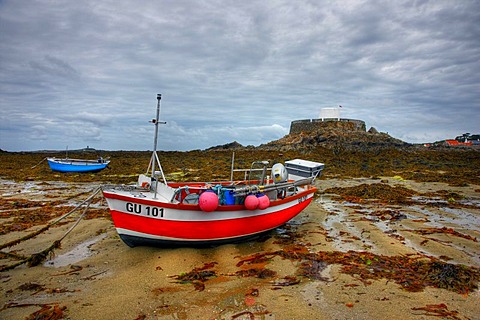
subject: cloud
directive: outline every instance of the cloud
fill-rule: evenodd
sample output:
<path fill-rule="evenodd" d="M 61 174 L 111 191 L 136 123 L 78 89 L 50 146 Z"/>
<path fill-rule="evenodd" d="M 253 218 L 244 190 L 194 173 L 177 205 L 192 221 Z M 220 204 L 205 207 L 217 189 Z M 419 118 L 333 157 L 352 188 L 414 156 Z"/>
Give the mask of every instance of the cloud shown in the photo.
<path fill-rule="evenodd" d="M 155 116 L 156 94 L 163 93 L 161 118 L 168 123 L 161 128 L 163 148 L 179 150 L 199 149 L 234 141 L 256 145 L 280 138 L 287 133 L 291 120 L 317 117 L 321 108 L 342 105 L 342 116 L 364 120 L 368 125 L 410 142 L 445 139 L 467 132 L 477 132 L 479 120 L 476 116 L 480 100 L 480 27 L 480 4 L 475 1 L 401 1 L 391 2 L 351 0 L 338 2 L 290 1 L 248 2 L 220 1 L 195 2 L 187 1 L 162 2 L 140 1 L 92 1 L 52 3 L 38 0 L 26 3 L 8 0 L 0 2 L 0 134 L 0 148 L 13 151 L 55 148 L 78 144 L 107 149 L 151 149 L 153 131 L 148 121 Z"/>
<path fill-rule="evenodd" d="M 66 62 L 60 59 L 53 57 L 47 55 L 43 60 L 39 61 L 31 61 L 30 66 L 34 69 L 46 74 L 47 76 L 51 76 L 55 78 L 59 77 L 60 78 L 66 78 L 70 79 L 79 77 L 79 73 L 70 65 Z"/>

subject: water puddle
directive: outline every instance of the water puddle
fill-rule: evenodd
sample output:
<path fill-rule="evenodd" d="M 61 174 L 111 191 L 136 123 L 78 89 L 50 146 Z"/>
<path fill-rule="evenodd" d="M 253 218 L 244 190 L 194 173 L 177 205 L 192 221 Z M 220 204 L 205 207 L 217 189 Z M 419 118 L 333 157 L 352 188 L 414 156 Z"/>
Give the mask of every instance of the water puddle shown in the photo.
<path fill-rule="evenodd" d="M 444 219 L 448 222 L 458 225 L 466 229 L 472 230 L 472 229 L 480 232 L 480 217 L 473 214 L 464 210 L 454 208 L 450 208 L 446 207 L 439 209 L 452 217 L 444 216 Z"/>
<path fill-rule="evenodd" d="M 26 194 L 33 195 L 42 194 L 41 186 L 38 185 L 38 183 L 31 182 L 27 182 L 23 184 L 19 184 L 14 181 L 0 179 L 1 190 L 2 192 L 2 196 L 9 197 L 7 196 L 22 195 Z"/>
<path fill-rule="evenodd" d="M 94 238 L 84 242 L 78 245 L 70 251 L 64 254 L 56 256 L 53 260 L 47 260 L 44 264 L 44 266 L 49 267 L 61 267 L 70 265 L 78 262 L 95 254 L 95 252 L 90 249 L 92 245 L 105 238 L 108 236 L 104 233 Z"/>
<path fill-rule="evenodd" d="M 446 206 L 450 203 L 448 202 L 450 201 L 436 197 L 429 198 L 421 196 L 412 196 L 412 199 L 420 204 L 440 205 Z M 465 199 L 455 200 L 455 203 L 462 205 L 476 207 L 480 207 L 480 201 L 476 198 L 467 198 Z"/>
<path fill-rule="evenodd" d="M 355 250 L 359 248 L 358 244 L 345 238 L 347 236 L 357 239 L 361 239 L 363 245 L 373 246 L 374 245 L 362 237 L 361 231 L 357 229 L 355 225 L 349 219 L 349 214 L 346 210 L 350 207 L 358 207 L 358 205 L 350 203 L 343 205 L 332 200 L 327 201 L 323 200 L 318 202 L 329 214 L 323 223 L 323 226 L 327 232 L 327 234 L 332 242 L 332 245 L 338 250 L 345 252 L 351 250 Z"/>
<path fill-rule="evenodd" d="M 456 228 L 460 227 L 471 230 L 480 231 L 480 217 L 477 216 L 467 211 L 454 208 L 450 208 L 446 207 L 437 209 L 441 212 L 435 212 L 435 210 L 431 210 L 424 208 L 413 206 L 412 209 L 421 214 L 425 216 L 429 221 L 424 224 L 426 225 L 439 228 L 445 227 L 447 223 L 456 227 Z"/>

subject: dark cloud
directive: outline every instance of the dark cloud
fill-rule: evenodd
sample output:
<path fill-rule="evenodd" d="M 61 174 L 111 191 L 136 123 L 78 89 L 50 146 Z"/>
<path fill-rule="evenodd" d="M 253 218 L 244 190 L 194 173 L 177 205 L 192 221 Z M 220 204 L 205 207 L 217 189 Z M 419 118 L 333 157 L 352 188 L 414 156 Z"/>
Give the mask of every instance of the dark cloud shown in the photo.
<path fill-rule="evenodd" d="M 58 58 L 53 57 L 46 55 L 43 60 L 37 61 L 32 61 L 29 63 L 33 71 L 39 71 L 43 77 L 59 80 L 74 79 L 79 78 L 79 73 L 70 65 L 66 62 Z"/>
<path fill-rule="evenodd" d="M 106 149 L 151 149 L 153 128 L 148 122 L 155 115 L 156 93 L 162 93 L 162 118 L 169 123 L 160 129 L 161 137 L 160 147 L 170 150 L 200 149 L 233 141 L 256 145 L 287 135 L 291 120 L 318 117 L 321 108 L 342 105 L 342 116 L 365 120 L 367 124 L 409 142 L 427 142 L 453 137 L 464 132 L 478 132 L 480 93 L 480 4 L 476 1 L 344 1 L 338 2 L 296 1 L 241 2 L 235 1 L 139 1 L 23 2 L 8 0 L 0 3 L 0 149 L 9 150 L 62 149 L 89 146 Z"/>

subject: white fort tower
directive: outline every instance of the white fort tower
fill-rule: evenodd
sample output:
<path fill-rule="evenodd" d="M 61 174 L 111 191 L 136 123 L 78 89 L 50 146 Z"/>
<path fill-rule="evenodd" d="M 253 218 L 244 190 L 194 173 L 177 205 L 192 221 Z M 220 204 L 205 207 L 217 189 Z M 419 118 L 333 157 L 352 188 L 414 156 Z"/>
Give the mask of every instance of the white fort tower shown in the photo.
<path fill-rule="evenodd" d="M 329 107 L 325 108 L 320 109 L 320 113 L 319 118 L 323 121 L 326 119 L 336 119 L 338 122 L 340 119 L 340 111 L 341 107 Z"/>

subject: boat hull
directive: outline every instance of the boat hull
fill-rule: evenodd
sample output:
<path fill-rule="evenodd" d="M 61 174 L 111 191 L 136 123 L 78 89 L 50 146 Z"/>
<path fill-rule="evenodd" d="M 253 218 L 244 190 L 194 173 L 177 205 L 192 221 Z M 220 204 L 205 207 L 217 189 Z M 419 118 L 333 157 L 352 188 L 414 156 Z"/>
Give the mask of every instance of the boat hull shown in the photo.
<path fill-rule="evenodd" d="M 214 245 L 244 241 L 261 235 L 284 224 L 297 215 L 310 204 L 316 190 L 314 186 L 303 191 L 284 199 L 272 201 L 270 206 L 263 210 L 247 210 L 244 205 L 223 205 L 218 207 L 216 211 L 210 212 L 202 212 L 198 205 L 165 203 L 152 198 L 150 192 L 139 194 L 128 194 L 107 190 L 102 191 L 108 203 L 113 221 L 120 238 L 130 247 L 143 245 L 152 246 L 190 246 L 194 247 Z"/>
<path fill-rule="evenodd" d="M 104 169 L 109 165 L 109 161 L 102 162 L 88 161 L 89 160 L 81 161 L 77 160 L 73 161 L 68 159 L 53 159 L 49 158 L 47 161 L 52 171 L 59 172 L 96 172 L 100 171 Z"/>

